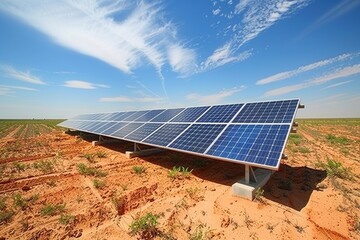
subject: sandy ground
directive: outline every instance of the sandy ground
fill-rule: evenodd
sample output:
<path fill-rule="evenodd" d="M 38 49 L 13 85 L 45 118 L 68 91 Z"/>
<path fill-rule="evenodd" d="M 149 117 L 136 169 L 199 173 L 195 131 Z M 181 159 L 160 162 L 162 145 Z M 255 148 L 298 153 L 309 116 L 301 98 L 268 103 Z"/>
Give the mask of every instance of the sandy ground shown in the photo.
<path fill-rule="evenodd" d="M 92 147 L 90 135 L 85 140 L 74 134 L 67 134 L 58 130 L 47 134 L 27 139 L 14 138 L 15 130 L 0 141 L 0 206 L 2 213 L 0 225 L 0 239 L 131 239 L 146 238 L 149 234 L 129 234 L 129 224 L 148 213 L 158 216 L 158 224 L 153 232 L 156 239 L 356 239 L 360 239 L 360 167 L 360 126 L 303 124 L 299 130 L 300 141 L 296 142 L 289 140 L 286 151 L 289 159 L 283 162 L 280 168 L 263 188 L 264 193 L 259 195 L 258 200 L 252 201 L 233 196 L 231 186 L 244 175 L 244 166 L 167 151 L 153 156 L 129 159 L 125 158 L 125 151 L 133 148 L 133 144 L 120 141 Z M 340 162 L 348 175 L 342 179 L 338 177 L 328 177 L 320 162 L 326 163 L 330 159 Z M 80 163 L 108 175 L 100 177 L 80 174 L 78 168 Z M 180 174 L 176 177 L 169 177 L 169 172 L 175 165 L 194 170 L 188 176 Z M 325 137 L 329 134 L 345 137 L 350 140 L 346 144 L 332 143 Z M 58 206 L 52 214 L 45 211 L 48 206 Z M 144 169 L 143 173 L 135 173 L 134 166 Z M 93 179 L 101 183 L 96 187 Z"/>

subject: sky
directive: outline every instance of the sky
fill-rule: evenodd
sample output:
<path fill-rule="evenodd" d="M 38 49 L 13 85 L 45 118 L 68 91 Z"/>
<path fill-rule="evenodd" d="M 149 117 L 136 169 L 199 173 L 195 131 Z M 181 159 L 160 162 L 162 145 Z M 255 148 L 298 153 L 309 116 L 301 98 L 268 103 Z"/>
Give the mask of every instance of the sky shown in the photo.
<path fill-rule="evenodd" d="M 0 118 L 70 118 L 80 114 L 223 104 L 299 98 L 306 108 L 297 111 L 298 118 L 325 118 L 360 117 L 360 0 L 329 0 L 325 1 L 297 0 L 208 0 L 195 1 L 185 0 L 142 1 L 132 0 L 105 1 L 87 0 L 31 0 L 0 0 Z"/>

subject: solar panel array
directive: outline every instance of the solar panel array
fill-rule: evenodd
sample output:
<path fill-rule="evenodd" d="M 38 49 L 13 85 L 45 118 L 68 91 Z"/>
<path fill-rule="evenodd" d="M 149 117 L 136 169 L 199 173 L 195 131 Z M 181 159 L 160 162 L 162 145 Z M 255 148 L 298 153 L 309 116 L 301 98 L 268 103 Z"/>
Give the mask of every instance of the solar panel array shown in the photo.
<path fill-rule="evenodd" d="M 232 162 L 272 169 L 278 169 L 281 156 L 299 104 L 299 99 L 291 99 L 288 100 L 245 103 L 222 105 L 169 109 L 164 109 L 96 114 L 87 114 L 78 116 L 60 123 L 59 126 L 91 133 L 153 146 L 199 155 Z"/>

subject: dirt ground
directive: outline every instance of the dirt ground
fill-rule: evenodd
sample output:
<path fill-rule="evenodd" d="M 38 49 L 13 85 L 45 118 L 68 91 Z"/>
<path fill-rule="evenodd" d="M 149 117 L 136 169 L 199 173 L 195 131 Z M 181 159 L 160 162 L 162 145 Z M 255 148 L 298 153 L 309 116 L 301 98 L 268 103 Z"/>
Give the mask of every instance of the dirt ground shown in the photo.
<path fill-rule="evenodd" d="M 297 134 L 291 134 L 285 152 L 289 158 L 283 161 L 278 172 L 275 172 L 264 188 L 258 190 L 257 199 L 250 201 L 232 195 L 231 185 L 244 176 L 244 166 L 167 151 L 146 157 L 125 158 L 125 151 L 132 150 L 134 144 L 120 141 L 113 142 L 100 146 L 92 146 L 93 136 L 86 135 L 80 136 L 74 132 L 69 134 L 57 129 L 31 138 L 15 137 L 14 130 L 0 140 L 0 239 L 144 239 L 148 238 L 165 239 L 360 239 L 360 119 L 353 122 L 331 120 L 327 122 L 302 120 Z M 154 221 L 143 222 L 143 216 L 152 216 Z"/>

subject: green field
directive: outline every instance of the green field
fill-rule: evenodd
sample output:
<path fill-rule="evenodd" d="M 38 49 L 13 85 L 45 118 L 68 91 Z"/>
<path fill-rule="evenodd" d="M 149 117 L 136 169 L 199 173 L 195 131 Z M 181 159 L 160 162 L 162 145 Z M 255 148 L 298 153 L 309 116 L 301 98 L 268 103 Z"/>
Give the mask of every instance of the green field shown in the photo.
<path fill-rule="evenodd" d="M 12 133 L 15 138 L 21 137 L 26 138 L 35 136 L 50 132 L 54 129 L 60 128 L 55 125 L 65 120 L 59 119 L 40 119 L 42 120 L 34 119 L 2 119 L 0 122 L 0 138 L 7 136 Z"/>

